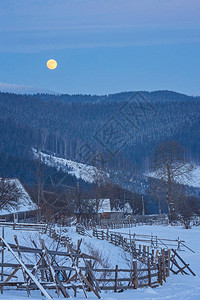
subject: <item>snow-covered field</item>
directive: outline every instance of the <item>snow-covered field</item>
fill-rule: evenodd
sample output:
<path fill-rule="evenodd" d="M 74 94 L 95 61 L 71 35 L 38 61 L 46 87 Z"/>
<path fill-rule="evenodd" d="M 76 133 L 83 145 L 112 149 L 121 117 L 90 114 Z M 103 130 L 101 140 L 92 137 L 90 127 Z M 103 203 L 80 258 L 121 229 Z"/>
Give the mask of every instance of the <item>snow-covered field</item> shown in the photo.
<path fill-rule="evenodd" d="M 178 236 L 181 240 L 185 240 L 186 245 L 192 248 L 195 252 L 194 254 L 188 250 L 179 252 L 179 253 L 186 262 L 190 264 L 191 269 L 198 275 L 195 277 L 191 275 L 174 275 L 171 273 L 166 283 L 159 287 L 153 289 L 149 287 L 135 290 L 131 290 L 120 293 L 106 292 L 101 292 L 102 299 L 108 300 L 121 299 L 144 299 L 149 300 L 158 299 L 185 300 L 190 299 L 195 300 L 200 299 L 200 227 L 194 227 L 191 229 L 187 230 L 181 227 L 163 226 L 147 226 L 138 226 L 130 229 L 131 233 L 142 234 L 154 234 L 161 238 L 176 239 Z M 77 240 L 81 238 L 83 239 L 82 246 L 82 252 L 87 252 L 91 244 L 93 248 L 100 250 L 111 266 L 119 265 L 119 267 L 123 266 L 127 268 L 126 255 L 122 249 L 111 244 L 106 241 L 97 240 L 96 238 L 92 237 L 93 238 L 78 235 L 75 231 L 75 227 L 71 227 L 67 234 L 72 237 L 73 243 L 76 244 Z M 30 240 L 30 236 L 34 237 L 37 233 L 26 231 L 14 231 L 11 229 L 6 229 L 5 236 L 9 242 L 13 242 L 13 235 L 17 234 L 20 244 L 24 244 L 25 242 Z M 0 299 L 27 299 L 26 292 L 18 291 L 7 291 L 2 295 L 0 295 Z M 31 292 L 33 299 L 46 299 L 41 296 L 39 292 Z M 74 299 L 84 299 L 84 295 L 81 290 Z M 43 234 L 43 237 L 46 241 L 49 246 L 53 242 Z M 92 293 L 88 293 L 88 299 L 98 299 Z M 120 229 L 119 232 L 125 232 L 129 233 L 129 229 Z M 70 293 L 72 297 L 73 299 L 73 293 Z M 54 294 L 55 298 L 58 297 Z"/>

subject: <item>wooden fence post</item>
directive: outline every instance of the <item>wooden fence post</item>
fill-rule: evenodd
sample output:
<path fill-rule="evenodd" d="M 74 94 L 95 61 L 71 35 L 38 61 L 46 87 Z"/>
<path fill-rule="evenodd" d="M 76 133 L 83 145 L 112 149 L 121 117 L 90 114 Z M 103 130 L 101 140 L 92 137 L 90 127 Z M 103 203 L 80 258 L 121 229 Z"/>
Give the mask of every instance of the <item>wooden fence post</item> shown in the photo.
<path fill-rule="evenodd" d="M 134 275 L 134 282 L 133 280 L 134 284 L 134 288 L 137 289 L 138 287 L 138 276 L 137 265 L 137 261 L 133 261 L 133 265 Z"/>
<path fill-rule="evenodd" d="M 116 265 L 115 272 L 115 279 L 114 292 L 117 292 L 117 284 L 118 270 L 118 265 Z"/>
<path fill-rule="evenodd" d="M 146 257 L 146 245 L 143 245 L 143 259 L 146 263 L 147 262 Z"/>
<path fill-rule="evenodd" d="M 148 286 L 152 287 L 151 286 L 151 274 L 150 263 L 150 259 L 149 256 L 147 260 L 148 270 Z"/>
<path fill-rule="evenodd" d="M 166 277 L 169 277 L 170 275 L 170 250 L 167 250 L 167 264 Z"/>
<path fill-rule="evenodd" d="M 154 262 L 154 249 L 152 249 L 151 259 L 151 263 L 153 266 Z"/>
<path fill-rule="evenodd" d="M 163 279 L 166 283 L 166 272 L 165 257 L 165 251 L 163 248 L 161 252 L 162 254 L 162 269 Z"/>
<path fill-rule="evenodd" d="M 162 284 L 162 265 L 161 267 L 162 261 L 161 263 L 161 258 L 159 255 L 158 260 L 158 282 L 161 286 Z"/>

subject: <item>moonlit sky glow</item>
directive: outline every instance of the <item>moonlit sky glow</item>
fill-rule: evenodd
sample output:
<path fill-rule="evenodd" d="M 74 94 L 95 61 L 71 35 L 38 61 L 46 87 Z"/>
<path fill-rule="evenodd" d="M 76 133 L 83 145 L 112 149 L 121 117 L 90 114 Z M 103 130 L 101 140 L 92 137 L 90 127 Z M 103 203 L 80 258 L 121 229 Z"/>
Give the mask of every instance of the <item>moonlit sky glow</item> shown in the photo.
<path fill-rule="evenodd" d="M 200 0 L 194 0 L 45 0 L 8 0 L 0 2 L 0 55 L 1 59 L 0 76 L 0 82 L 19 84 L 49 89 L 59 92 L 68 93 L 80 93 L 103 94 L 133 90 L 155 90 L 164 89 L 173 90 L 189 94 L 200 94 Z M 52 57 L 58 62 L 59 67 L 51 72 L 45 67 L 46 61 Z"/>

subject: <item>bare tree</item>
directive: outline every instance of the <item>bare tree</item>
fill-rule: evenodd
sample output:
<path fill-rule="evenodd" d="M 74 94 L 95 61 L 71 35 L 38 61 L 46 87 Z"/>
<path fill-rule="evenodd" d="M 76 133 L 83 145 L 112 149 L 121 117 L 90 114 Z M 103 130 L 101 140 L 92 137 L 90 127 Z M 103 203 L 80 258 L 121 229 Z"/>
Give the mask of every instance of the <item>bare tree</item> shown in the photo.
<path fill-rule="evenodd" d="M 96 218 L 96 222 L 98 218 L 98 213 L 100 205 L 100 203 L 102 196 L 102 189 L 105 184 L 105 183 L 107 179 L 107 175 L 101 171 L 95 168 L 94 171 L 94 175 L 93 175 L 95 187 L 95 198 L 93 202 L 93 207 L 95 214 Z"/>
<path fill-rule="evenodd" d="M 149 188 L 150 196 L 157 201 L 158 201 L 158 206 L 159 216 L 162 212 L 162 207 L 165 201 L 165 187 L 166 183 L 160 180 L 154 178 L 150 178 L 149 181 Z"/>
<path fill-rule="evenodd" d="M 0 209 L 6 208 L 17 207 L 19 198 L 22 197 L 23 193 L 17 186 L 16 181 L 14 180 L 4 178 L 0 178 Z"/>
<path fill-rule="evenodd" d="M 199 199 L 193 196 L 187 196 L 186 194 L 182 194 L 177 204 L 177 210 L 184 225 L 186 229 L 190 228 L 190 222 L 193 216 L 196 216 L 200 214 L 200 203 Z"/>
<path fill-rule="evenodd" d="M 32 166 L 34 176 L 35 178 L 35 184 L 31 186 L 27 186 L 26 188 L 31 197 L 36 204 L 38 208 L 37 217 L 37 222 L 40 222 L 41 220 L 41 210 L 43 202 L 42 201 L 43 182 L 45 177 L 45 171 L 47 168 L 42 162 L 41 153 L 39 152 L 37 153 L 38 157 L 33 160 L 33 168 Z"/>
<path fill-rule="evenodd" d="M 171 222 L 175 218 L 176 212 L 175 207 L 175 203 L 174 188 L 177 187 L 177 182 L 184 183 L 185 179 L 187 179 L 189 175 L 193 168 L 191 164 L 187 163 L 184 158 L 184 149 L 175 141 L 171 141 L 163 143 L 159 146 L 155 154 L 155 157 L 153 163 L 152 169 L 154 173 L 155 178 L 159 179 L 160 183 L 164 189 L 166 194 L 168 210 L 169 218 Z"/>

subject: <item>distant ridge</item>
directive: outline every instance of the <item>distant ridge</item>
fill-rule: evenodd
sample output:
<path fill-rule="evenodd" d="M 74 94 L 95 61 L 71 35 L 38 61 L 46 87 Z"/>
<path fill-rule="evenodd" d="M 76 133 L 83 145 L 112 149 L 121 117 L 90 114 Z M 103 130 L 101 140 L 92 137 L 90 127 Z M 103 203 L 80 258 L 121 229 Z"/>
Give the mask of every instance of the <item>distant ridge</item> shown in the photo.
<path fill-rule="evenodd" d="M 200 101 L 200 96 L 196 96 L 192 95 L 191 96 L 180 93 L 173 91 L 164 90 L 152 91 L 151 92 L 147 91 L 132 91 L 122 92 L 105 95 L 76 94 L 60 94 L 50 90 L 35 87 L 13 84 L 9 84 L 0 82 L 0 94 L 7 93 L 18 95 L 19 98 L 20 95 L 25 96 L 32 97 L 36 99 L 39 99 L 45 102 L 51 102 L 71 103 L 99 104 L 107 104 L 118 103 L 128 101 L 132 98 L 134 102 L 134 95 L 140 93 L 148 101 L 153 103 L 172 102 L 181 102 Z"/>
<path fill-rule="evenodd" d="M 105 95 L 94 95 L 76 94 L 72 95 L 66 94 L 60 94 L 54 95 L 56 94 L 47 95 L 43 94 L 41 95 L 37 95 L 38 98 L 45 101 L 59 101 L 65 103 L 107 103 L 116 102 L 129 101 L 132 96 L 137 93 L 141 93 L 147 100 L 154 102 L 160 102 L 171 101 L 169 102 L 177 101 L 181 101 L 200 100 L 200 96 L 190 96 L 172 91 L 164 90 L 157 90 L 159 91 L 154 91 L 150 92 L 146 91 L 133 91 L 123 92 Z"/>
<path fill-rule="evenodd" d="M 200 95 L 188 95 L 180 93 L 173 91 L 166 90 L 148 91 L 127 91 L 116 93 L 109 94 L 105 95 L 77 94 L 63 94 L 55 92 L 47 89 L 39 88 L 32 86 L 28 86 L 15 84 L 11 84 L 0 82 L 0 93 L 9 93 L 21 95 L 30 95 L 38 98 L 45 101 L 59 101 L 65 103 L 101 103 L 116 102 L 127 101 L 133 96 L 137 93 L 141 93 L 148 100 L 154 102 L 177 101 L 200 100 Z"/>
<path fill-rule="evenodd" d="M 11 84 L 0 82 L 0 92 L 5 92 L 17 94 L 27 94 L 31 95 L 38 94 L 58 94 L 55 92 L 51 91 L 47 89 L 44 89 L 31 86 L 27 86 L 14 84 Z"/>

